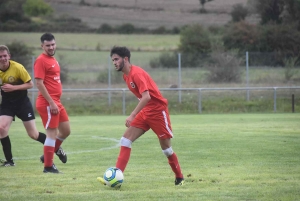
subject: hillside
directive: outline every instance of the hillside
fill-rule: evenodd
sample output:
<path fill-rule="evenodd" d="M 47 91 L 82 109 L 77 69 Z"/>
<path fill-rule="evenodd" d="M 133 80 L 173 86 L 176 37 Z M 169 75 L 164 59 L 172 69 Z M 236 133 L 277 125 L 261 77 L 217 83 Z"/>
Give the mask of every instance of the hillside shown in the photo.
<path fill-rule="evenodd" d="M 46 0 L 54 9 L 57 15 L 67 14 L 74 17 L 79 18 L 93 28 L 98 28 L 101 24 L 106 23 L 112 26 L 121 25 L 125 23 L 130 23 L 137 27 L 141 27 L 153 29 L 163 26 L 166 28 L 171 29 L 174 27 L 180 27 L 189 24 L 200 24 L 204 26 L 218 26 L 226 24 L 232 19 L 230 13 L 234 4 L 240 4 L 247 5 L 247 0 L 215 0 L 205 3 L 206 14 L 199 14 L 200 5 L 199 0 L 150 0 L 152 1 L 141 0 L 84 0 L 85 5 L 78 4 L 83 0 Z M 252 14 L 245 19 L 252 23 L 257 23 L 259 20 L 257 16 Z"/>

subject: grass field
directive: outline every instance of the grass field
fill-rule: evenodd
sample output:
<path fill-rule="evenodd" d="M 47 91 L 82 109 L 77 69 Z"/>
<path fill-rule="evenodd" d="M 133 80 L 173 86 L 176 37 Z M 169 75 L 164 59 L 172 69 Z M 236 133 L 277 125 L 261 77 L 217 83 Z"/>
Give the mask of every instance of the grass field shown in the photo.
<path fill-rule="evenodd" d="M 230 115 L 177 115 L 171 116 L 172 125 L 175 136 L 172 142 L 174 151 L 177 153 L 187 184 L 178 188 L 174 186 L 174 177 L 165 157 L 161 151 L 156 137 L 151 130 L 133 144 L 131 159 L 124 174 L 125 180 L 120 190 L 114 190 L 104 186 L 97 182 L 96 177 L 101 176 L 107 167 L 114 166 L 119 151 L 118 142 L 125 129 L 124 124 L 126 116 L 70 116 L 72 131 L 71 136 L 64 142 L 63 147 L 68 155 L 68 162 L 63 165 L 55 155 L 55 163 L 62 174 L 55 175 L 42 173 L 43 166 L 39 161 L 39 157 L 42 153 L 42 145 L 26 136 L 25 131 L 20 120 L 14 122 L 10 131 L 16 166 L 8 168 L 0 167 L 0 200 L 13 200 L 48 201 L 117 200 L 236 200 L 300 200 L 300 174 L 299 170 L 300 160 L 299 114 L 234 114 Z M 37 127 L 42 131 L 41 121 L 37 117 Z"/>
<path fill-rule="evenodd" d="M 85 50 L 95 50 L 98 45 L 101 49 L 106 50 L 110 50 L 111 47 L 115 45 L 124 46 L 134 49 L 149 50 L 149 51 L 154 50 L 156 51 L 161 50 L 171 50 L 175 48 L 179 45 L 179 35 L 139 35 L 131 34 L 133 35 L 113 34 L 91 34 L 69 33 L 53 33 L 56 39 L 58 49 L 62 48 L 78 50 L 78 49 Z M 36 48 L 40 48 L 40 38 L 43 33 L 29 33 L 7 32 L 0 32 L 0 44 L 8 44 L 14 41 L 20 41 L 24 42 L 27 46 Z"/>
<path fill-rule="evenodd" d="M 285 78 L 286 69 L 277 67 L 276 68 L 266 67 L 250 66 L 248 74 L 248 84 L 245 63 L 241 63 L 241 81 L 237 83 L 214 83 L 207 80 L 209 71 L 205 68 L 192 68 L 182 67 L 179 77 L 178 67 L 170 68 L 150 68 L 150 61 L 159 57 L 162 53 L 162 49 L 172 53 L 171 49 L 178 46 L 180 37 L 179 35 L 114 35 L 55 33 L 58 47 L 56 54 L 57 59 L 64 68 L 68 70 L 68 80 L 63 82 L 64 89 L 75 89 L 82 88 L 86 89 L 97 88 L 124 88 L 125 86 L 121 74 L 115 72 L 109 56 L 109 48 L 116 44 L 128 46 L 133 49 L 131 59 L 132 64 L 138 65 L 142 67 L 150 74 L 157 84 L 159 88 L 168 88 L 173 85 L 181 86 L 181 88 L 198 88 L 251 87 L 288 87 L 299 86 L 300 81 L 299 74 L 299 70 L 294 73 L 292 78 L 288 80 Z M 236 94 L 233 96 L 226 91 L 225 93 L 203 93 L 203 112 L 216 113 L 256 112 L 257 113 L 268 112 L 273 112 L 273 93 L 266 91 L 260 91 L 251 94 L 251 102 L 245 102 L 245 93 Z M 115 107 L 107 107 L 106 102 L 107 98 L 98 97 L 98 93 L 93 93 L 86 96 L 80 96 L 76 93 L 73 94 L 74 98 L 70 101 L 70 96 L 64 96 L 74 109 L 67 108 L 70 112 L 77 111 L 81 112 L 77 114 L 89 114 L 93 113 L 102 114 L 116 114 Z M 0 44 L 8 44 L 15 40 L 22 41 L 28 46 L 36 48 L 34 51 L 34 56 L 38 56 L 41 52 L 39 38 L 42 33 L 0 33 Z M 175 111 L 176 114 L 197 113 L 198 95 L 187 92 L 183 98 L 183 104 L 178 105 L 178 96 L 169 99 L 171 112 Z M 295 94 L 295 103 L 296 111 L 298 111 L 299 95 L 299 90 L 285 89 L 277 93 L 278 108 L 278 112 L 291 112 L 291 95 Z M 102 50 L 96 52 L 96 47 L 99 43 Z M 122 101 L 115 103 L 115 106 L 122 106 Z M 109 69 L 112 76 L 109 84 Z M 29 65 L 35 61 L 31 61 Z M 92 99 L 95 97 L 99 99 Z"/>

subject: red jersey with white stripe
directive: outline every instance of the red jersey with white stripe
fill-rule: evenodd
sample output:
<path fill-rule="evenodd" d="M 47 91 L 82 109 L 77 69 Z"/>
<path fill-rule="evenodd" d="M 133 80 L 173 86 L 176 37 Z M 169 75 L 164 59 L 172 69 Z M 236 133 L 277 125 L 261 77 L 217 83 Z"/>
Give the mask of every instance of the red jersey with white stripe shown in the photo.
<path fill-rule="evenodd" d="M 151 99 L 144 108 L 145 109 L 142 110 L 151 112 L 150 111 L 159 109 L 159 110 L 164 108 L 167 107 L 168 101 L 163 97 L 158 88 L 156 84 L 147 72 L 141 68 L 142 67 L 132 65 L 131 68 L 130 73 L 127 75 L 123 74 L 123 77 L 130 91 L 139 99 L 143 96 L 141 94 L 145 91 L 149 91 L 149 92 Z"/>
<path fill-rule="evenodd" d="M 52 99 L 56 102 L 60 102 L 60 98 L 62 93 L 62 86 L 60 78 L 60 68 L 59 64 L 55 58 L 54 57 L 43 54 L 41 54 L 36 60 L 34 64 L 34 77 L 37 78 L 42 79 L 45 86 L 48 92 Z M 39 91 L 37 100 L 37 104 L 48 105 L 48 104 L 47 100 L 43 97 L 41 93 Z"/>

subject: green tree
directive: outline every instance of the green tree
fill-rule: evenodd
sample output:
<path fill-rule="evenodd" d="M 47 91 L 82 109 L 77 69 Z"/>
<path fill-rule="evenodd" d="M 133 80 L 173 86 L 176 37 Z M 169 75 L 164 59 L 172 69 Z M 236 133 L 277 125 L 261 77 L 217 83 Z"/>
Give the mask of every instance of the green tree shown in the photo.
<path fill-rule="evenodd" d="M 204 64 L 204 62 L 209 56 L 212 50 L 211 42 L 210 40 L 209 33 L 206 29 L 199 25 L 191 25 L 193 26 L 188 26 L 182 29 L 181 33 L 180 34 L 180 44 L 178 48 L 178 50 L 182 55 L 182 65 L 185 67 L 198 67 Z"/>
<path fill-rule="evenodd" d="M 276 54 L 274 60 L 275 62 L 276 60 L 277 65 L 284 66 L 284 59 L 286 59 L 292 57 L 299 56 L 300 54 L 300 36 L 299 32 L 296 28 L 297 25 L 294 23 L 289 24 L 277 25 L 273 24 L 267 25 L 262 26 L 260 30 L 259 51 L 264 52 L 275 52 Z"/>
<path fill-rule="evenodd" d="M 32 69 L 32 62 L 33 50 L 27 46 L 24 42 L 16 41 L 6 45 L 9 49 L 11 54 L 11 59 L 20 63 L 27 69 L 30 70 Z"/>
<path fill-rule="evenodd" d="M 178 48 L 179 53 L 181 53 L 181 61 L 182 67 L 201 67 L 205 62 L 208 57 L 209 59 L 209 54 L 212 50 L 212 48 L 209 36 L 209 32 L 200 25 L 190 25 L 192 26 L 187 26 L 182 29 L 180 33 L 180 44 Z M 150 66 L 153 68 L 161 67 L 165 67 L 170 68 L 178 66 L 178 53 L 172 53 L 174 54 L 165 53 L 161 54 L 159 58 L 155 58 L 150 61 Z"/>
<path fill-rule="evenodd" d="M 300 0 L 285 0 L 285 8 L 282 14 L 283 22 L 284 23 L 289 23 L 294 22 L 298 23 L 298 30 L 300 30 Z"/>
<path fill-rule="evenodd" d="M 191 25 L 193 26 L 188 26 L 183 29 L 180 34 L 180 40 L 179 51 L 183 53 L 207 53 L 211 52 L 211 44 L 208 31 L 205 29 L 200 25 Z"/>
<path fill-rule="evenodd" d="M 247 51 L 258 51 L 259 49 L 258 44 L 259 46 L 259 41 L 260 35 L 259 28 L 255 25 L 250 24 L 244 21 L 240 21 L 240 22 L 230 24 L 230 25 L 226 27 L 225 32 L 222 38 L 223 39 L 223 43 L 226 50 L 236 49 L 241 53 L 243 53 Z"/>
<path fill-rule="evenodd" d="M 49 15 L 53 13 L 53 11 L 52 7 L 48 4 L 43 1 L 45 0 L 26 0 L 25 4 L 23 6 L 24 11 L 27 15 L 36 17 L 39 16 L 45 16 Z"/>
<path fill-rule="evenodd" d="M 21 5 L 25 3 L 25 0 L 12 0 L 14 1 L 8 0 L 1 0 L 0 3 L 0 22 L 14 21 L 19 22 L 30 22 L 30 19 L 24 16 L 24 13 Z"/>
<path fill-rule="evenodd" d="M 286 0 L 252 0 L 252 5 L 257 13 L 261 16 L 261 23 L 264 24 L 268 23 L 268 22 L 272 21 L 278 24 L 282 22 L 282 20 L 281 15 L 284 9 L 285 3 Z"/>

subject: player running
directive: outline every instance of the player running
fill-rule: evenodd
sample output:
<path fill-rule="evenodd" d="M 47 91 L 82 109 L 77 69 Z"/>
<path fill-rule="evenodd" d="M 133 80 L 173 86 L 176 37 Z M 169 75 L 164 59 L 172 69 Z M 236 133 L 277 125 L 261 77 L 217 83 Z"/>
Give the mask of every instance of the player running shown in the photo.
<path fill-rule="evenodd" d="M 130 51 L 125 47 L 118 47 L 116 46 L 111 49 L 110 55 L 117 71 L 123 71 L 123 78 L 129 89 L 139 100 L 139 102 L 135 108 L 125 120 L 125 125 L 127 128 L 120 141 L 121 146 L 119 155 L 115 166 L 124 172 L 130 157 L 132 143 L 151 128 L 158 137 L 163 154 L 167 157 L 169 164 L 175 175 L 175 185 L 183 185 L 184 179 L 178 160 L 177 156 L 173 150 L 171 144 L 171 139 L 173 136 L 169 114 L 168 109 L 168 101 L 161 94 L 156 84 L 147 72 L 140 67 L 130 64 Z M 99 177 L 97 179 L 102 183 L 106 185 L 106 182 L 103 178 Z"/>

